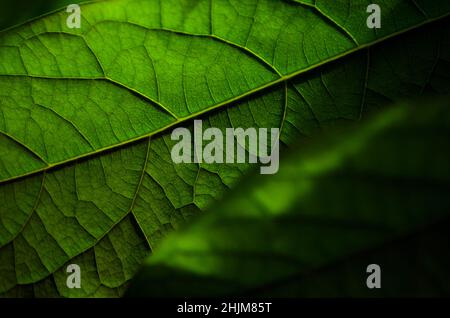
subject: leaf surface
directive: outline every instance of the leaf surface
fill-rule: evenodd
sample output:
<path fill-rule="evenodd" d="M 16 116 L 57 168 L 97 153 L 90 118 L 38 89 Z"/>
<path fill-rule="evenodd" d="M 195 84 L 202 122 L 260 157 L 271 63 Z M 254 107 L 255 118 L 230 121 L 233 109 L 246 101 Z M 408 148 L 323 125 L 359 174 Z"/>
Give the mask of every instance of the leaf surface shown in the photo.
<path fill-rule="evenodd" d="M 119 293 L 136 271 L 142 259 L 165 235 L 205 208 L 240 180 L 251 167 L 245 164 L 174 165 L 171 160 L 171 128 L 181 125 L 191 127 L 193 119 L 203 118 L 205 127 L 281 127 L 281 140 L 288 146 L 301 136 L 309 136 L 343 121 L 354 121 L 400 98 L 428 93 L 444 93 L 450 91 L 450 43 L 446 32 L 450 7 L 449 1 L 387 1 L 382 4 L 384 27 L 376 31 L 365 28 L 367 1 L 316 1 L 315 5 L 308 2 L 262 0 L 230 1 L 164 1 L 115 0 L 82 5 L 82 29 L 67 29 L 65 10 L 0 33 L 0 293 L 44 295 L 51 293 L 67 296 L 98 296 Z M 81 263 L 91 276 L 81 290 L 68 290 L 65 285 L 65 264 Z"/>
<path fill-rule="evenodd" d="M 355 131 L 335 134 L 298 147 L 281 164 L 280 172 L 271 178 L 256 176 L 240 185 L 221 202 L 211 207 L 210 212 L 183 230 L 169 236 L 147 262 L 130 291 L 130 295 L 165 297 L 211 296 L 352 297 L 388 296 L 394 297 L 441 296 L 450 294 L 448 267 L 450 263 L 448 248 L 450 241 L 448 230 L 450 223 L 449 177 L 448 162 L 450 155 L 447 145 L 450 131 L 449 98 L 435 103 L 422 101 L 413 108 L 405 106 L 391 110 Z M 381 289 L 371 290 L 366 285 L 368 264 L 378 264 L 381 269 Z"/>

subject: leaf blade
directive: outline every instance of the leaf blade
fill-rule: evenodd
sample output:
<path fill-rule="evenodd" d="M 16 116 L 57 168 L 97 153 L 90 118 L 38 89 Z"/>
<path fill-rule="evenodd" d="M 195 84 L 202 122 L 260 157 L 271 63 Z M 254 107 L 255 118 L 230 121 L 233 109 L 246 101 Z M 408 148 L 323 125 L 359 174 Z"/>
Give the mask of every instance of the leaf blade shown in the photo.
<path fill-rule="evenodd" d="M 14 33 L 0 35 L 0 45 L 19 45 L 23 39 L 31 38 L 35 47 L 39 47 L 39 33 L 50 48 L 42 60 L 51 61 L 51 53 L 64 62 L 73 52 L 64 51 L 65 47 L 87 51 L 82 60 L 91 61 L 90 68 L 79 68 L 68 65 L 63 71 L 71 75 L 87 71 L 96 78 L 52 78 L 12 79 L 6 88 L 1 100 L 1 110 L 5 111 L 11 93 L 22 87 L 23 94 L 17 98 L 22 107 L 26 98 L 42 118 L 54 118 L 43 127 L 50 129 L 55 146 L 64 150 L 67 145 L 61 137 L 61 131 L 70 136 L 69 142 L 79 141 L 67 151 L 57 151 L 54 156 L 71 154 L 69 159 L 58 162 L 50 167 L 38 168 L 35 161 L 21 163 L 23 155 L 15 154 L 20 168 L 26 167 L 31 173 L 17 175 L 6 169 L 12 178 L 4 179 L 0 187 L 1 199 L 8 204 L 0 208 L 0 218 L 6 226 L 0 228 L 0 253 L 9 256 L 2 261 L 8 269 L 14 264 L 20 265 L 19 275 L 14 271 L 2 271 L 1 278 L 9 283 L 0 287 L 1 293 L 16 285 L 18 290 L 27 290 L 31 286 L 57 286 L 56 291 L 64 296 L 96 295 L 96 291 L 113 292 L 125 284 L 130 272 L 119 273 L 117 279 L 106 274 L 102 277 L 93 271 L 97 245 L 108 246 L 120 232 L 117 228 L 128 228 L 125 223 L 135 225 L 138 256 L 145 246 L 148 253 L 168 233 L 176 229 L 192 216 L 199 213 L 231 187 L 235 185 L 249 169 L 249 165 L 173 165 L 170 160 L 171 141 L 167 130 L 175 124 L 172 116 L 158 106 L 158 85 L 153 86 L 154 97 L 148 98 L 137 89 L 113 80 L 96 79 L 102 70 L 78 36 L 53 34 L 64 27 L 66 13 L 60 13 L 18 28 Z M 239 90 L 245 93 L 216 104 L 215 113 L 209 107 L 182 120 L 187 124 L 199 115 L 212 127 L 283 127 L 281 140 L 290 145 L 300 134 L 308 136 L 334 125 L 339 120 L 355 120 L 388 104 L 390 100 L 419 93 L 413 84 L 433 89 L 438 93 L 448 91 L 450 86 L 444 76 L 450 50 L 444 31 L 449 22 L 443 21 L 375 46 L 371 52 L 371 63 L 365 60 L 365 52 L 319 67 L 313 67 L 294 79 L 266 83 L 256 91 L 246 91 L 245 77 L 251 70 L 239 75 Z M 205 40 L 217 41 L 204 36 L 211 32 L 205 2 L 192 9 L 193 1 L 170 7 L 164 4 L 165 16 L 174 16 L 173 20 L 163 21 L 175 29 L 182 29 L 202 36 L 195 45 L 205 45 Z M 108 17 L 98 15 L 98 8 L 127 8 L 138 22 L 144 22 L 148 28 L 160 26 L 157 2 L 117 1 L 108 6 L 92 5 L 89 22 L 111 19 L 124 22 L 126 14 L 122 9 L 107 11 Z M 77 261 L 89 268 L 91 284 L 81 291 L 73 292 L 64 287 L 64 265 Z M 28 90 L 31 86 L 37 92 L 36 101 L 67 117 L 79 106 L 88 104 L 89 111 L 59 124 L 64 125 L 61 129 L 54 123 L 57 115 L 29 101 Z M 263 46 L 260 50 L 263 60 L 278 62 L 276 69 L 289 70 L 280 57 Z M 134 257 L 112 254 L 111 263 L 120 259 L 131 260 L 125 268 L 135 268 Z M 231 32 L 239 45 L 243 46 L 250 24 L 241 33 Z M 2 63 L 3 71 L 10 72 L 12 67 L 25 74 L 19 63 Z M 165 94 L 173 93 L 180 98 L 179 106 L 185 103 L 182 89 L 165 90 Z M 0 52 L 8 57 L 17 56 L 14 47 L 4 46 Z M 177 39 L 186 35 L 167 34 L 152 35 L 158 39 Z M 44 170 L 47 175 L 43 190 L 44 198 L 37 198 Z M 400 53 L 406 44 L 414 53 L 407 59 Z M 150 63 L 140 63 L 142 70 L 154 77 Z M 150 136 L 153 140 L 148 158 L 144 144 Z M 205 86 L 199 85 L 202 96 L 214 97 Z M 34 142 L 43 154 L 49 150 L 36 138 Z M 132 118 L 133 126 L 121 111 L 123 103 Z M 366 88 L 356 83 L 370 72 Z M 385 56 L 400 66 L 391 70 Z M 406 61 L 423 66 L 412 71 Z M 90 143 L 102 151 L 86 152 Z M 24 114 L 14 125 L 23 125 L 27 118 Z M 46 67 L 45 72 L 59 72 L 58 67 Z M 229 24 L 211 28 L 218 32 Z M 350 85 L 339 85 L 346 76 Z M 13 246 L 24 253 L 10 253 Z M 117 44 L 112 34 L 107 43 Z M 26 127 L 16 129 L 23 137 Z M 236 46 L 236 53 L 249 54 Z M 142 30 L 137 32 L 136 38 L 143 39 Z M 393 81 L 397 73 L 402 75 L 399 81 Z M 12 200 L 17 193 L 23 200 Z M 8 166 L 19 169 L 10 163 L 1 158 Z M 77 133 L 73 126 L 80 127 L 81 134 Z M 55 100 L 48 101 L 48 96 L 56 96 Z M 16 101 L 10 108 L 16 112 Z M 80 242 L 69 242 L 79 236 Z M 74 157 L 74 150 L 83 153 Z M 33 268 L 37 269 L 33 275 L 28 271 Z M 32 239 L 39 234 L 40 242 Z M 309 11 L 301 14 L 313 17 Z M 265 70 L 265 75 L 277 72 Z M 184 38 L 185 50 L 189 43 Z M 137 49 L 137 55 L 146 53 Z M 89 94 L 83 91 L 89 85 Z M 51 250 L 60 251 L 52 256 Z M 254 34 L 251 43 L 257 42 Z M 248 10 L 240 4 L 240 10 Z"/>
<path fill-rule="evenodd" d="M 162 297 L 187 296 L 204 297 L 237 295 L 256 296 L 339 296 L 346 295 L 352 297 L 389 295 L 394 297 L 428 295 L 446 295 L 449 291 L 427 277 L 427 267 L 444 268 L 449 261 L 447 254 L 443 253 L 448 242 L 449 201 L 446 195 L 449 175 L 446 166 L 449 152 L 441 146 L 447 142 L 449 117 L 447 98 L 436 103 L 426 103 L 427 107 L 402 107 L 387 112 L 355 133 L 338 134 L 292 152 L 281 167 L 280 173 L 270 178 L 257 176 L 238 187 L 223 201 L 210 208 L 213 213 L 206 214 L 184 230 L 172 234 L 147 261 L 130 294 Z M 383 288 L 377 292 L 366 289 L 364 271 L 372 263 L 381 264 L 383 276 Z M 439 277 L 448 281 L 448 273 L 437 271 Z M 420 284 L 414 285 L 420 276 Z M 158 285 L 158 292 L 152 286 Z"/>

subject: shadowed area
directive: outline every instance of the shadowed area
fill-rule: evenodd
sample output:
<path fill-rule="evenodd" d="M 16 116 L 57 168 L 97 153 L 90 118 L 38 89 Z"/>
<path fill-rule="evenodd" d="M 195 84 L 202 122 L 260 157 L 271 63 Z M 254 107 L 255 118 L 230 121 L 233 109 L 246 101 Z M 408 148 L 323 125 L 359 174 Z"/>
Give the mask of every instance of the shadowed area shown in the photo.
<path fill-rule="evenodd" d="M 28 20 L 49 12 L 63 7 L 70 4 L 80 3 L 80 0 L 32 0 L 7 0 L 0 2 L 0 31 L 10 27 L 24 22 Z"/>

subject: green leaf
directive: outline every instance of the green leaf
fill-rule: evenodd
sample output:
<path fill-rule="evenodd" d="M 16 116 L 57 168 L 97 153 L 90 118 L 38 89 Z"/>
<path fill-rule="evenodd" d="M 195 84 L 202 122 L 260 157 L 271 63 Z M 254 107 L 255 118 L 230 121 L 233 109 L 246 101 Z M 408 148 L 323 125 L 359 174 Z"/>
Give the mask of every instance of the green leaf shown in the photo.
<path fill-rule="evenodd" d="M 281 162 L 279 174 L 270 177 L 258 175 L 239 186 L 219 204 L 212 206 L 210 212 L 183 230 L 169 236 L 147 262 L 130 291 L 130 295 L 149 296 L 281 296 L 350 297 L 373 296 L 441 296 L 450 294 L 448 266 L 450 265 L 449 247 L 450 203 L 448 193 L 450 184 L 448 139 L 450 135 L 450 111 L 448 98 L 437 103 L 421 102 L 414 108 L 404 106 L 387 112 L 361 127 L 301 145 Z M 381 268 L 381 289 L 371 291 L 366 285 L 368 264 L 378 264 Z"/>
<path fill-rule="evenodd" d="M 80 30 L 66 27 L 67 12 L 60 11 L 1 33 L 0 40 L 0 293 L 73 296 L 99 296 L 119 293 L 133 276 L 143 258 L 165 235 L 208 206 L 236 184 L 251 167 L 245 164 L 174 165 L 170 158 L 172 128 L 178 125 L 191 127 L 193 119 L 202 118 L 206 127 L 281 127 L 281 140 L 288 146 L 301 136 L 310 136 L 344 121 L 355 121 L 401 98 L 426 93 L 440 94 L 450 91 L 450 42 L 446 32 L 449 26 L 450 3 L 446 1 L 383 1 L 383 27 L 376 31 L 365 27 L 368 1 L 316 1 L 315 6 L 308 2 L 262 0 L 220 1 L 206 0 L 162 1 L 119 0 L 83 4 Z M 68 289 L 65 284 L 67 264 L 78 263 L 89 277 L 80 289 Z"/>

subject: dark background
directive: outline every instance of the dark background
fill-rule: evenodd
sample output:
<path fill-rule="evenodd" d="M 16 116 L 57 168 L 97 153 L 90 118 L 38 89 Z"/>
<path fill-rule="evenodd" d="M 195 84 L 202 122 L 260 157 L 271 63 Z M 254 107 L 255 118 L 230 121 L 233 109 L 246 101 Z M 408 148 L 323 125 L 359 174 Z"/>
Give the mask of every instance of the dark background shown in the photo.
<path fill-rule="evenodd" d="M 64 7 L 70 4 L 85 2 L 80 0 L 0 0 L 0 30 L 3 30 L 44 14 Z"/>

